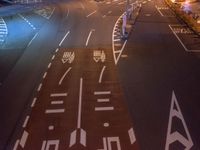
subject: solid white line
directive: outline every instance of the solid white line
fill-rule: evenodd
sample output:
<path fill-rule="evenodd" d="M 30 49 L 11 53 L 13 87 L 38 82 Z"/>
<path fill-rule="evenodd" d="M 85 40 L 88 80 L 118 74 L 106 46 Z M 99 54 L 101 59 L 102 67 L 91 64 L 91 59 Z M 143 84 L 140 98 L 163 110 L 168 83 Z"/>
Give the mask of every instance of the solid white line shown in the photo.
<path fill-rule="evenodd" d="M 55 10 L 55 8 L 53 8 L 53 10 L 48 18 L 49 20 L 53 14 Z"/>
<path fill-rule="evenodd" d="M 111 91 L 96 91 L 95 90 L 94 95 L 106 95 L 111 94 Z"/>
<path fill-rule="evenodd" d="M 80 82 L 79 95 L 79 102 L 78 111 L 78 115 L 77 128 L 80 129 L 81 125 L 81 116 L 82 102 L 82 97 L 83 83 L 83 78 L 80 78 Z"/>
<path fill-rule="evenodd" d="M 32 107 L 34 107 L 36 102 L 37 98 L 34 98 L 32 103 L 31 106 Z"/>
<path fill-rule="evenodd" d="M 160 14 L 162 16 L 164 16 L 160 10 L 159 10 L 157 6 L 155 6 L 157 10 Z"/>
<path fill-rule="evenodd" d="M 67 96 L 67 93 L 53 93 L 55 94 L 51 94 L 50 97 L 62 97 Z"/>
<path fill-rule="evenodd" d="M 48 109 L 44 112 L 47 114 L 52 113 L 64 113 L 65 111 L 65 109 Z"/>
<path fill-rule="evenodd" d="M 48 65 L 48 68 L 50 68 L 52 64 L 50 62 Z"/>
<path fill-rule="evenodd" d="M 41 91 L 42 83 L 40 83 L 37 90 L 39 93 L 40 89 Z"/>
<path fill-rule="evenodd" d="M 189 51 L 188 50 L 182 42 L 177 35 L 173 30 L 170 24 L 169 27 L 174 35 L 175 35 L 178 40 L 181 44 L 185 50 L 185 51 Z"/>
<path fill-rule="evenodd" d="M 59 46 L 61 46 L 66 37 L 69 35 L 70 31 L 68 31 L 63 38 L 59 44 Z"/>
<path fill-rule="evenodd" d="M 111 101 L 107 98 L 103 99 L 97 99 L 97 102 L 101 102 L 99 103 L 103 102 L 107 102 Z"/>
<path fill-rule="evenodd" d="M 38 33 L 37 32 L 28 44 L 28 48 L 30 46 L 33 40 L 37 37 Z"/>
<path fill-rule="evenodd" d="M 26 116 L 26 118 L 24 122 L 22 127 L 25 128 L 27 125 L 28 121 L 30 117 L 31 116 Z"/>
<path fill-rule="evenodd" d="M 45 72 L 43 76 L 43 79 L 45 79 L 47 74 L 47 72 Z"/>
<path fill-rule="evenodd" d="M 103 82 L 102 81 L 102 77 L 105 70 L 106 66 L 103 66 L 103 67 L 100 74 L 99 79 L 99 83 Z"/>
<path fill-rule="evenodd" d="M 25 145 L 29 134 L 28 133 L 28 132 L 24 130 L 22 137 L 20 141 L 20 144 L 23 149 Z"/>
<path fill-rule="evenodd" d="M 126 40 L 123 45 L 121 50 L 120 51 L 120 52 L 116 60 L 116 64 L 117 64 L 122 53 L 124 49 L 127 42 L 127 40 Z"/>
<path fill-rule="evenodd" d="M 66 17 L 70 16 L 69 15 L 69 7 L 67 10 L 67 16 Z"/>
<path fill-rule="evenodd" d="M 86 44 L 85 45 L 87 46 L 91 35 L 93 31 L 94 31 L 96 30 L 92 29 L 89 34 L 87 38 Z"/>
<path fill-rule="evenodd" d="M 54 104 L 52 105 L 57 104 L 63 104 L 65 102 L 63 101 L 59 100 L 61 101 L 51 101 L 51 104 Z"/>
<path fill-rule="evenodd" d="M 98 11 L 96 9 L 95 11 L 86 16 L 87 17 L 91 16 L 92 15 Z"/>
<path fill-rule="evenodd" d="M 19 144 L 20 141 L 18 140 L 20 139 L 16 140 L 13 150 L 17 150 L 17 148 Z"/>
<path fill-rule="evenodd" d="M 114 107 L 95 107 L 95 111 L 107 111 L 114 110 Z"/>
<path fill-rule="evenodd" d="M 84 8 L 85 10 L 85 7 L 81 2 L 80 4 L 83 10 Z"/>
<path fill-rule="evenodd" d="M 61 85 L 63 81 L 63 80 L 68 73 L 72 68 L 73 67 L 69 67 L 61 78 L 59 82 L 59 85 Z"/>

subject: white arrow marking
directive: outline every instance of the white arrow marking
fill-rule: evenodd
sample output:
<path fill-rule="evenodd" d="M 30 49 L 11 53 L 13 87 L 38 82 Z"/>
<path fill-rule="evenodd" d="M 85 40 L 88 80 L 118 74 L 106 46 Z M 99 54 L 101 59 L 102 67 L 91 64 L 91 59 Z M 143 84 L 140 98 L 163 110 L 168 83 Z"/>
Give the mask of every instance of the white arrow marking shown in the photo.
<path fill-rule="evenodd" d="M 177 100 L 175 94 L 173 90 L 172 96 L 170 112 L 168 125 L 167 136 L 166 141 L 165 150 L 169 150 L 169 145 L 174 143 L 175 141 L 179 141 L 181 144 L 185 146 L 185 150 L 190 150 L 192 148 L 193 144 L 193 142 L 190 135 L 187 127 L 183 116 Z M 187 136 L 187 138 L 182 135 L 178 132 L 176 131 L 172 133 L 171 134 L 172 122 L 173 117 L 175 117 L 181 120 L 182 123 Z M 173 108 L 175 107 L 173 106 L 176 106 L 177 110 Z"/>

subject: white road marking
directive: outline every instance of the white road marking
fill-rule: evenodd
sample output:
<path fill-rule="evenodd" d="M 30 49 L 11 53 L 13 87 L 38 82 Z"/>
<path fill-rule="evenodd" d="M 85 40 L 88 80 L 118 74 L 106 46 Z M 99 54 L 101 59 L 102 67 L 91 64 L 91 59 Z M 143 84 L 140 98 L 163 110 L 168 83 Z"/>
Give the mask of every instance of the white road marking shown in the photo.
<path fill-rule="evenodd" d="M 49 97 L 66 97 L 67 95 L 67 93 L 54 93 L 49 95 L 51 96 Z"/>
<path fill-rule="evenodd" d="M 127 42 L 127 40 L 126 40 L 123 45 L 118 56 L 115 60 L 116 64 L 118 63 L 119 59 L 120 58 L 123 51 Z"/>
<path fill-rule="evenodd" d="M 36 102 L 37 98 L 34 98 L 32 103 L 31 106 L 32 107 L 34 107 Z"/>
<path fill-rule="evenodd" d="M 114 39 L 114 42 L 119 41 L 121 41 L 121 39 Z M 115 30 L 115 32 L 116 32 L 116 31 Z"/>
<path fill-rule="evenodd" d="M 25 128 L 26 127 L 29 120 L 30 116 L 26 116 L 25 120 L 22 127 Z"/>
<path fill-rule="evenodd" d="M 111 14 L 112 12 L 113 11 L 108 11 L 108 14 Z"/>
<path fill-rule="evenodd" d="M 45 79 L 47 74 L 47 72 L 45 72 L 43 76 L 43 79 Z"/>
<path fill-rule="evenodd" d="M 105 122 L 107 123 L 104 123 L 104 127 L 109 127 L 109 123 Z"/>
<path fill-rule="evenodd" d="M 71 32 L 69 31 L 68 31 L 63 38 L 59 44 L 59 46 L 61 46 L 63 42 L 69 34 Z"/>
<path fill-rule="evenodd" d="M 29 47 L 35 38 L 36 38 L 38 34 L 37 32 L 28 44 L 27 48 L 28 47 Z"/>
<path fill-rule="evenodd" d="M 96 31 L 94 29 L 90 29 L 92 30 L 90 31 L 86 41 L 86 44 L 85 45 L 87 46 L 92 33 L 92 32 Z"/>
<path fill-rule="evenodd" d="M 69 9 L 67 9 L 67 16 L 66 17 L 70 16 L 69 15 Z"/>
<path fill-rule="evenodd" d="M 112 150 L 113 148 L 111 147 L 115 144 L 117 145 L 113 147 L 115 147 L 115 150 L 121 150 L 120 140 L 119 137 L 103 137 L 103 149 L 96 149 L 99 150 Z"/>
<path fill-rule="evenodd" d="M 81 77 L 80 82 L 79 95 L 79 100 L 78 111 L 78 115 L 77 128 L 80 128 L 81 126 L 81 120 L 82 106 L 82 96 L 83 84 L 83 80 Z"/>
<path fill-rule="evenodd" d="M 97 99 L 97 102 L 101 102 L 99 103 L 103 102 L 107 102 L 111 101 L 107 98 L 103 99 Z"/>
<path fill-rule="evenodd" d="M 169 29 L 170 28 L 172 32 L 178 40 L 183 47 L 186 52 L 200 52 L 200 50 L 190 50 L 186 48 L 188 47 L 186 47 L 178 36 L 173 30 L 172 26 L 178 26 L 176 25 L 169 25 Z"/>
<path fill-rule="evenodd" d="M 59 49 L 57 48 L 55 52 L 57 53 Z"/>
<path fill-rule="evenodd" d="M 37 90 L 39 92 L 40 91 L 42 87 L 42 83 L 40 83 Z"/>
<path fill-rule="evenodd" d="M 106 66 L 103 66 L 103 67 L 100 74 L 99 79 L 99 83 L 103 82 L 102 81 L 102 77 L 105 70 Z"/>
<path fill-rule="evenodd" d="M 63 104 L 65 102 L 61 100 L 57 101 L 51 101 L 51 104 L 55 105 L 54 104 L 56 105 L 57 104 Z"/>
<path fill-rule="evenodd" d="M 54 113 L 64 113 L 65 111 L 65 109 L 48 109 L 44 112 L 47 114 Z"/>
<path fill-rule="evenodd" d="M 114 107 L 95 107 L 95 111 L 109 111 L 114 110 Z"/>
<path fill-rule="evenodd" d="M 107 16 L 105 15 L 101 16 L 104 18 Z"/>
<path fill-rule="evenodd" d="M 48 68 L 50 68 L 52 64 L 50 62 L 48 65 Z"/>
<path fill-rule="evenodd" d="M 53 10 L 48 18 L 49 20 L 53 14 L 55 10 L 55 8 L 53 8 Z"/>
<path fill-rule="evenodd" d="M 17 139 L 13 148 L 13 150 L 17 150 L 20 140 L 18 138 L 18 141 Z"/>
<path fill-rule="evenodd" d="M 58 150 L 59 148 L 59 142 L 61 141 L 57 140 L 50 140 L 46 141 L 47 140 L 43 141 L 42 147 L 41 150 L 50 150 L 51 147 L 54 147 L 54 150 Z"/>
<path fill-rule="evenodd" d="M 82 98 L 83 82 L 83 78 L 80 78 L 80 82 L 79 93 L 79 97 L 78 112 L 77 127 L 77 129 L 72 132 L 70 136 L 70 142 L 69 147 L 72 147 L 76 142 L 77 135 L 77 131 L 81 132 L 80 133 L 80 142 L 79 140 L 80 144 L 81 144 L 86 147 L 86 131 L 81 128 L 81 121 L 82 105 Z M 79 129 L 81 130 L 78 130 Z"/>
<path fill-rule="evenodd" d="M 71 64 L 74 60 L 75 58 L 75 53 L 73 52 L 69 52 L 67 51 L 66 53 L 65 51 L 61 60 L 63 64 L 67 62 Z"/>
<path fill-rule="evenodd" d="M 155 6 L 157 10 L 160 14 L 162 16 L 164 16 L 160 10 L 157 6 L 158 5 Z"/>
<path fill-rule="evenodd" d="M 54 60 L 55 56 L 54 54 L 52 57 L 52 60 Z"/>
<path fill-rule="evenodd" d="M 52 125 L 47 128 L 50 130 L 54 130 L 54 125 L 53 127 Z"/>
<path fill-rule="evenodd" d="M 95 90 L 94 95 L 106 95 L 111 94 L 111 91 L 96 91 Z"/>
<path fill-rule="evenodd" d="M 83 3 L 80 3 L 80 4 L 83 10 L 84 8 L 85 10 L 85 5 L 84 7 Z"/>
<path fill-rule="evenodd" d="M 87 18 L 96 13 L 98 11 L 96 10 L 86 16 Z"/>
<path fill-rule="evenodd" d="M 173 90 L 172 95 L 171 104 L 169 118 L 167 133 L 166 143 L 165 148 L 165 150 L 169 150 L 169 146 L 178 140 L 183 146 L 184 144 L 185 150 L 190 150 L 192 148 L 193 144 L 193 142 L 188 129 L 185 121 L 183 116 L 179 105 L 176 97 L 174 92 Z M 175 117 L 181 121 L 185 132 L 187 137 L 185 137 L 178 132 L 179 131 L 174 131 L 174 128 L 173 131 L 175 132 L 172 132 L 172 119 Z"/>
<path fill-rule="evenodd" d="M 20 144 L 23 149 L 25 145 L 29 134 L 28 133 L 28 132 L 24 130 L 23 134 L 21 138 L 20 143 Z"/>
<path fill-rule="evenodd" d="M 59 82 L 59 85 L 61 85 L 64 79 L 69 72 L 72 68 L 73 67 L 69 67 L 61 78 Z"/>
<path fill-rule="evenodd" d="M 130 128 L 128 131 L 129 136 L 130 140 L 130 143 L 133 144 L 135 143 L 136 139 L 133 128 Z"/>
<path fill-rule="evenodd" d="M 34 30 L 36 30 L 36 26 L 35 28 L 34 25 L 29 22 L 25 17 L 20 14 L 17 15 L 22 18 L 26 23 L 27 21 L 27 25 L 28 23 L 30 27 Z"/>

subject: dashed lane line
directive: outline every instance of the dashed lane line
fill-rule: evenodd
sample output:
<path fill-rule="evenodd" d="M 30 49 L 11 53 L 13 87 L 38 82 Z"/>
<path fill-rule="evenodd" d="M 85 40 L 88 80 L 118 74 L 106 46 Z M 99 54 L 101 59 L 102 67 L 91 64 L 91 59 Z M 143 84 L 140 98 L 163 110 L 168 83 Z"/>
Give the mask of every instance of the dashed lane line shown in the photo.
<path fill-rule="evenodd" d="M 96 13 L 98 11 L 96 10 L 86 16 L 87 18 Z"/>
<path fill-rule="evenodd" d="M 22 15 L 20 14 L 17 15 L 24 20 L 26 22 L 27 22 L 28 25 L 34 30 L 36 30 L 36 27 L 27 19 Z"/>

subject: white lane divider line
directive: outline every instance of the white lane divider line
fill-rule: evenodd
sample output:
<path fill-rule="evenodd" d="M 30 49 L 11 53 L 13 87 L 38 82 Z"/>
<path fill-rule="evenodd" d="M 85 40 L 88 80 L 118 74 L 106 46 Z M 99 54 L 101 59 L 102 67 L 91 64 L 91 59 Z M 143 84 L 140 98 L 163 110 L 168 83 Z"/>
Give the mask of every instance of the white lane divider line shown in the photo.
<path fill-rule="evenodd" d="M 67 93 L 54 93 L 49 96 L 51 97 L 66 97 L 67 95 Z"/>
<path fill-rule="evenodd" d="M 69 31 L 68 31 L 63 38 L 59 44 L 59 46 L 61 46 L 63 42 L 69 34 L 71 32 Z"/>
<path fill-rule="evenodd" d="M 80 141 L 79 139 L 80 144 L 84 146 L 85 148 L 86 146 L 86 131 L 81 128 L 81 121 L 82 105 L 82 99 L 83 83 L 83 78 L 80 78 L 80 82 L 79 93 L 79 97 L 78 112 L 77 127 L 77 129 L 76 129 L 71 133 L 70 138 L 70 142 L 69 147 L 71 147 L 76 144 L 77 140 L 76 141 L 77 137 L 78 139 L 77 132 L 80 132 Z"/>
<path fill-rule="evenodd" d="M 55 51 L 57 53 L 59 51 L 58 47 Z"/>
<path fill-rule="evenodd" d="M 86 16 L 87 18 L 96 13 L 98 11 L 96 10 Z"/>
<path fill-rule="evenodd" d="M 128 131 L 130 142 L 132 144 L 134 144 L 136 140 L 136 139 L 133 128 L 130 128 Z"/>
<path fill-rule="evenodd" d="M 43 79 L 45 79 L 47 75 L 47 72 L 45 72 L 43 76 Z"/>
<path fill-rule="evenodd" d="M 34 30 L 36 30 L 36 27 L 31 23 L 30 22 L 30 21 L 25 18 L 25 17 L 20 14 L 17 15 L 22 18 L 25 22 L 27 22 L 28 25 Z"/>
<path fill-rule="evenodd" d="M 30 116 L 26 116 L 25 120 L 22 127 L 25 128 L 26 127 L 29 120 Z"/>
<path fill-rule="evenodd" d="M 66 76 L 70 71 L 72 68 L 73 67 L 69 67 L 66 71 L 61 78 L 59 82 L 59 85 L 61 85 L 63 81 Z"/>
<path fill-rule="evenodd" d="M 36 38 L 38 34 L 37 32 L 28 44 L 27 47 L 29 47 L 35 38 Z"/>
<path fill-rule="evenodd" d="M 13 150 L 17 150 L 20 140 L 18 138 L 18 141 L 17 139 L 13 148 Z"/>
<path fill-rule="evenodd" d="M 114 110 L 114 107 L 95 107 L 95 111 L 109 111 Z"/>
<path fill-rule="evenodd" d="M 42 87 L 42 83 L 40 83 L 37 90 L 39 92 L 40 91 Z"/>
<path fill-rule="evenodd" d="M 103 67 L 100 74 L 99 79 L 99 83 L 103 82 L 102 81 L 102 77 L 105 70 L 106 66 L 103 66 Z"/>
<path fill-rule="evenodd" d="M 51 67 L 52 63 L 49 63 L 48 65 L 48 69 Z"/>
<path fill-rule="evenodd" d="M 54 54 L 51 59 L 54 60 L 55 56 Z"/>
<path fill-rule="evenodd" d="M 34 107 L 37 100 L 37 98 L 34 98 L 32 103 L 31 106 L 32 107 Z"/>
<path fill-rule="evenodd" d="M 19 144 L 20 144 L 23 149 L 25 145 L 29 134 L 28 132 L 24 130 L 24 131 Z"/>
<path fill-rule="evenodd" d="M 53 127 L 52 125 L 47 128 L 50 130 L 54 130 L 54 125 Z"/>
<path fill-rule="evenodd" d="M 47 114 L 54 113 L 64 113 L 65 111 L 65 109 L 48 109 L 44 112 Z"/>
<path fill-rule="evenodd" d="M 111 91 L 96 91 L 95 90 L 94 95 L 106 95 L 111 94 Z"/>
<path fill-rule="evenodd" d="M 91 36 L 92 32 L 96 31 L 94 30 L 96 29 L 91 29 L 87 38 L 85 46 L 86 45 L 87 46 Z"/>

